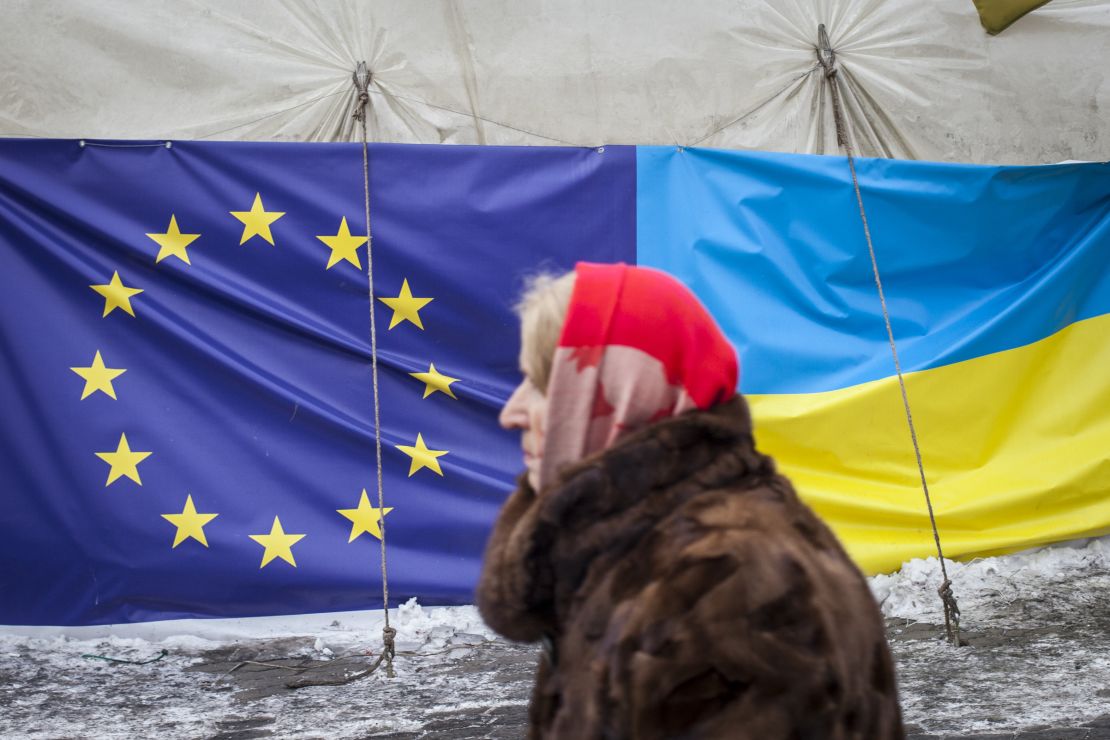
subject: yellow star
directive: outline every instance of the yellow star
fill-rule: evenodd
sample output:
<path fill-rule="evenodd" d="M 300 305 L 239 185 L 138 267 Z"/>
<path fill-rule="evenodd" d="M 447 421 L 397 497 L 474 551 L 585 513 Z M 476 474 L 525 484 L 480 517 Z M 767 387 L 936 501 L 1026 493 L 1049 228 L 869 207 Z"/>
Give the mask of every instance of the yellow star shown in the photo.
<path fill-rule="evenodd" d="M 256 235 L 261 237 L 270 244 L 275 245 L 270 229 L 270 225 L 283 216 L 286 212 L 271 212 L 265 211 L 259 193 L 256 194 L 251 210 L 246 212 L 238 211 L 228 212 L 244 224 L 244 227 L 240 243 L 241 245 Z"/>
<path fill-rule="evenodd" d="M 356 509 L 337 510 L 337 512 L 348 519 L 353 523 L 349 540 L 349 544 L 364 533 L 368 533 L 380 540 L 382 536 L 380 525 L 381 520 L 392 511 L 393 507 L 378 508 L 371 506 L 365 489 L 363 489 L 360 500 Z"/>
<path fill-rule="evenodd" d="M 126 372 L 126 369 L 107 368 L 104 364 L 99 350 L 97 350 L 91 365 L 87 367 L 71 367 L 70 369 L 85 380 L 85 385 L 80 399 L 83 400 L 96 391 L 101 391 L 113 399 L 117 398 L 112 383 L 115 378 Z"/>
<path fill-rule="evenodd" d="M 100 452 L 94 453 L 111 466 L 108 478 L 106 483 L 106 487 L 122 476 L 125 476 L 142 486 L 137 468 L 138 464 L 150 456 L 152 452 L 144 452 L 132 451 L 129 446 L 125 434 L 121 434 L 119 445 L 115 452 Z"/>
<path fill-rule="evenodd" d="M 161 247 L 156 259 L 157 264 L 170 255 L 177 257 L 187 264 L 191 264 L 189 257 L 186 250 L 187 246 L 201 236 L 200 234 L 181 234 L 174 215 L 172 214 L 166 233 L 147 233 L 146 235 Z"/>
<path fill-rule="evenodd" d="M 431 450 L 424 443 L 422 436 L 419 432 L 414 446 L 395 445 L 395 446 L 412 459 L 408 476 L 410 477 L 422 468 L 428 468 L 437 474 L 444 476 L 437 458 L 449 453 L 447 451 Z"/>
<path fill-rule="evenodd" d="M 433 300 L 433 298 L 417 298 L 412 295 L 407 279 L 404 279 L 400 294 L 396 297 L 378 298 L 393 310 L 392 320 L 388 328 L 392 329 L 403 321 L 408 320 L 422 330 L 423 326 L 418 311 Z"/>
<path fill-rule="evenodd" d="M 144 291 L 140 289 L 126 287 L 119 278 L 118 271 L 115 271 L 109 284 L 90 285 L 91 288 L 105 298 L 105 305 L 102 317 L 106 317 L 117 307 L 134 317 L 135 315 L 130 303 L 130 298 Z"/>
<path fill-rule="evenodd" d="M 325 235 L 320 235 L 316 237 L 331 249 L 326 270 L 330 268 L 342 260 L 346 260 L 361 270 L 361 266 L 357 249 L 368 241 L 368 236 L 351 235 L 345 216 L 342 220 L 337 234 L 333 236 Z"/>
<path fill-rule="evenodd" d="M 219 515 L 214 513 L 197 513 L 191 495 L 188 495 L 182 512 L 178 514 L 162 514 L 161 516 L 173 524 L 177 529 L 172 547 L 175 548 L 181 543 L 190 537 L 196 540 L 206 547 L 208 546 L 203 527 Z"/>
<path fill-rule="evenodd" d="M 458 400 L 449 386 L 459 379 L 443 375 L 434 368 L 434 363 L 430 363 L 429 370 L 423 373 L 410 373 L 410 376 L 426 384 L 426 386 L 423 398 L 426 398 L 435 392 L 442 392 L 454 399 Z"/>
<path fill-rule="evenodd" d="M 264 567 L 275 558 L 280 558 L 296 568 L 296 564 L 291 550 L 292 546 L 304 537 L 304 534 L 287 534 L 283 531 L 279 517 L 275 516 L 270 533 L 263 535 L 249 535 L 249 537 L 262 545 L 265 549 L 261 563 L 260 568 Z"/>

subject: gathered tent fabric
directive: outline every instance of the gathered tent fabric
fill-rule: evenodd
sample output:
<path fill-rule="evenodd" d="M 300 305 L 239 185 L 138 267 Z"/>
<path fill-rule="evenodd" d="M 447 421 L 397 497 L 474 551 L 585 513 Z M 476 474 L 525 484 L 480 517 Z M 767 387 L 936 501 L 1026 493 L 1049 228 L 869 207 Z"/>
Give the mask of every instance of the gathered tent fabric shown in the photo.
<path fill-rule="evenodd" d="M 825 24 L 840 67 L 840 84 L 857 153 L 868 156 L 993 164 L 1033 164 L 1075 160 L 1103 160 L 1110 142 L 1110 82 L 1099 64 L 1110 28 L 1110 7 L 1100 0 L 1056 0 L 1032 11 L 996 38 L 985 33 L 972 0 L 905 1 L 833 0 L 778 2 L 720 0 L 678 5 L 665 0 L 541 2 L 290 0 L 262 5 L 246 0 L 158 0 L 128 7 L 87 0 L 18 0 L 6 3 L 0 43 L 7 52 L 0 88 L 0 135 L 72 138 L 354 141 L 352 73 L 360 60 L 370 69 L 370 136 L 379 142 L 535 145 L 660 144 L 836 154 L 837 146 L 829 97 L 814 52 L 819 24 Z"/>

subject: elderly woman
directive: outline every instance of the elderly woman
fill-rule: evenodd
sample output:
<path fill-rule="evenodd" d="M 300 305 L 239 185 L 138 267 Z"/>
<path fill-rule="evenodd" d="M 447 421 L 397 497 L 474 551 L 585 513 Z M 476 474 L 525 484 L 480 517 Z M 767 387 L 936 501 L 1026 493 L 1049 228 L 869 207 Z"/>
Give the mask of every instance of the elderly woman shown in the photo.
<path fill-rule="evenodd" d="M 501 413 L 502 426 L 521 431 L 526 473 L 502 510 L 489 542 L 477 596 L 482 616 L 493 629 L 513 640 L 544 643 L 530 710 L 531 738 L 866 738 L 903 738 L 894 674 L 879 612 L 862 576 L 826 525 L 803 503 L 769 458 L 755 449 L 747 404 L 737 392 L 738 364 L 734 351 L 696 297 L 671 277 L 646 268 L 581 263 L 567 276 L 537 280 L 521 303 L 523 381 Z"/>

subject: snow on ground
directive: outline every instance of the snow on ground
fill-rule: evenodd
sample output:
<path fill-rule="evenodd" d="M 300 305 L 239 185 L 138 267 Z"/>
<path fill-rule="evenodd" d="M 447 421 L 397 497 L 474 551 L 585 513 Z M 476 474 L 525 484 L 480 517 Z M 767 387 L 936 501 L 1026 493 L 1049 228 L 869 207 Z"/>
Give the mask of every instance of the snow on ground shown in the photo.
<path fill-rule="evenodd" d="M 945 564 L 962 613 L 963 636 L 971 645 L 959 649 L 937 639 L 943 635 L 943 611 L 936 589 L 942 580 L 936 558 L 910 561 L 898 573 L 870 578 L 871 587 L 886 616 L 899 673 L 903 707 L 907 720 L 932 732 L 984 731 L 1049 724 L 1072 725 L 1110 714 L 1110 536 L 1013 555 Z"/>
<path fill-rule="evenodd" d="M 243 738 L 261 736 L 351 738 L 424 732 L 428 727 L 463 725 L 462 730 L 477 729 L 477 734 L 432 734 L 445 737 L 495 737 L 498 724 L 520 737 L 535 650 L 500 641 L 484 626 L 474 607 L 423 608 L 413 601 L 391 612 L 391 625 L 397 629 L 395 679 L 388 679 L 382 671 L 348 685 L 287 690 L 283 683 L 291 674 L 266 668 L 278 664 L 331 663 L 349 667 L 348 674 L 371 663 L 381 646 L 382 613 L 355 613 L 261 620 L 256 634 L 249 633 L 250 620 L 186 621 L 199 634 L 176 635 L 165 625 L 110 629 L 113 634 L 98 638 L 86 628 L 75 638 L 49 630 L 44 636 L 26 628 L 0 638 L 0 738 L 92 737 L 130 739 L 138 736 Z M 138 661 L 154 658 L 165 648 L 167 657 L 145 665 L 117 664 L 86 656 L 99 655 Z M 147 637 L 120 636 L 130 631 L 145 633 Z"/>
<path fill-rule="evenodd" d="M 1067 595 L 1062 604 L 1067 609 L 1094 607 L 1092 599 L 1107 596 L 1096 589 L 1083 588 L 1093 579 L 1100 582 L 1110 574 L 1110 536 L 1102 538 L 1076 541 L 1005 556 L 979 559 L 964 563 L 945 560 L 946 569 L 961 608 L 969 620 L 977 618 L 990 620 L 993 626 L 1017 626 L 1027 624 L 1029 615 L 1016 614 L 1013 606 L 1026 597 L 1041 594 L 1060 596 L 1062 591 Z M 869 580 L 873 594 L 880 603 L 885 616 L 943 624 L 943 613 L 937 591 L 941 578 L 937 558 L 911 560 L 894 574 L 874 576 Z"/>
<path fill-rule="evenodd" d="M 379 672 L 351 684 L 288 690 L 286 680 L 303 675 L 346 675 L 369 665 L 381 647 L 382 613 L 366 612 L 243 620 L 198 620 L 90 628 L 0 628 L 0 738 L 131 738 L 136 736 L 241 738 L 262 737 L 521 738 L 537 650 L 499 640 L 484 625 L 473 607 L 423 608 L 412 601 L 390 613 L 397 634 L 396 679 Z M 912 733 L 1012 732 L 1035 726 L 1074 727 L 1110 712 L 1110 537 L 1032 552 L 947 565 L 962 612 L 967 647 L 955 648 L 943 642 L 943 619 L 936 590 L 940 577 L 936 559 L 911 561 L 895 574 L 869 580 L 885 615 L 899 672 L 904 712 Z M 157 657 L 162 649 L 168 655 L 147 665 L 115 664 L 88 655 L 143 660 Z"/>

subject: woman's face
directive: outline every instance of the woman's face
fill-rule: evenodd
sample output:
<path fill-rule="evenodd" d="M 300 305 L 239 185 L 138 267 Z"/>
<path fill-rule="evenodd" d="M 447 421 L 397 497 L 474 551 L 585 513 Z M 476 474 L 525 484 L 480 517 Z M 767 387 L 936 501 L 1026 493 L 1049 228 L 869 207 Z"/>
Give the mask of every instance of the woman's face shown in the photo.
<path fill-rule="evenodd" d="M 522 433 L 522 445 L 524 462 L 528 472 L 528 479 L 533 488 L 538 491 L 540 464 L 542 459 L 547 407 L 547 398 L 533 383 L 526 374 L 523 382 L 518 386 L 502 410 L 499 419 L 501 426 L 506 429 L 519 429 Z"/>

